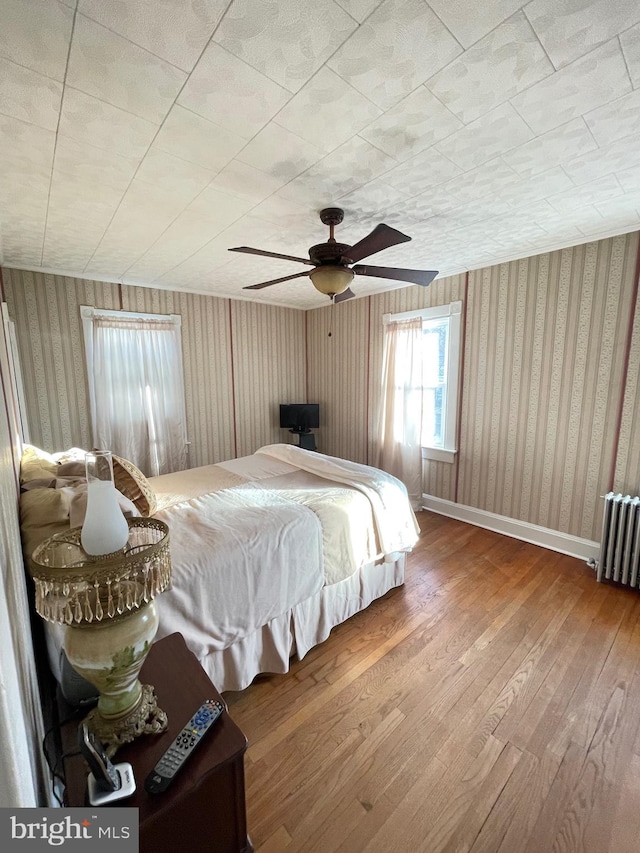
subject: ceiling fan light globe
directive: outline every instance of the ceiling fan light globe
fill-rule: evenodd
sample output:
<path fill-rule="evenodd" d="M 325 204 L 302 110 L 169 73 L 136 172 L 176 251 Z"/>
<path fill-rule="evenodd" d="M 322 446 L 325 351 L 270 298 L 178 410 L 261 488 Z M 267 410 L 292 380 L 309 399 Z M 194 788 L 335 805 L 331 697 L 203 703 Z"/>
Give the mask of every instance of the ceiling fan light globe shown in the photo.
<path fill-rule="evenodd" d="M 340 294 L 347 290 L 351 283 L 354 277 L 353 271 L 348 268 L 339 266 L 327 265 L 318 267 L 309 273 L 310 277 L 315 288 L 324 295 L 330 296 Z"/>

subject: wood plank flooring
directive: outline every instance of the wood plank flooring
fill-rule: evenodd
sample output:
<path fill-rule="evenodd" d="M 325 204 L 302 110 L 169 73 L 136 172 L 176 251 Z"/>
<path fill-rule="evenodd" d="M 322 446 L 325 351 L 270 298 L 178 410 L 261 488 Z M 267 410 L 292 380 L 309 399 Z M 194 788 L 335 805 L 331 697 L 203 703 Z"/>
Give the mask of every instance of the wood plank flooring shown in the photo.
<path fill-rule="evenodd" d="M 328 640 L 292 666 L 290 674 L 261 678 L 245 691 L 225 694 L 232 716 L 248 737 L 246 770 L 248 830 L 257 853 L 407 853 L 418 850 L 427 853 L 638 853 L 640 849 L 640 592 L 599 584 L 584 562 L 430 513 L 420 512 L 421 540 L 409 559 L 405 584 L 334 630 Z"/>

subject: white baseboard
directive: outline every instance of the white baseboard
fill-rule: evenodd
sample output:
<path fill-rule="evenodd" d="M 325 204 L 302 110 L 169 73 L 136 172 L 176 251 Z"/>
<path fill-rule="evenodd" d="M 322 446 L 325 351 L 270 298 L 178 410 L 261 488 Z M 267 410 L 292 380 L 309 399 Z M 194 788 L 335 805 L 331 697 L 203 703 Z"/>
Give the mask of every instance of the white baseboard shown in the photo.
<path fill-rule="evenodd" d="M 422 499 L 423 508 L 437 513 L 552 550 L 587 561 L 598 559 L 600 547 L 600 543 L 497 514 L 428 495 L 423 494 Z"/>

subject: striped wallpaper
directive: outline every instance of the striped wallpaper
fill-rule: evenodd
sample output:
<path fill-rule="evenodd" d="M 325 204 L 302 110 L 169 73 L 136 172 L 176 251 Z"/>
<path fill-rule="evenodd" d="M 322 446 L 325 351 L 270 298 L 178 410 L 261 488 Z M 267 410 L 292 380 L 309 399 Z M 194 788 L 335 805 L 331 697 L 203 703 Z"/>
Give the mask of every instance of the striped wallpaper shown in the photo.
<path fill-rule="evenodd" d="M 629 235 L 493 267 L 471 273 L 466 316 L 467 321 L 458 501 L 468 505 L 590 539 L 598 539 L 602 508 L 601 495 L 607 492 L 618 441 L 616 425 L 624 364 L 624 343 L 632 306 L 637 235 Z"/>
<path fill-rule="evenodd" d="M 601 496 L 611 488 L 633 494 L 640 493 L 640 305 L 636 305 L 638 234 L 634 233 L 484 269 L 436 282 L 428 288 L 408 287 L 337 306 L 333 338 L 325 337 L 332 307 L 309 312 L 311 385 L 327 417 L 319 442 L 325 452 L 366 462 L 375 459 L 375 413 L 378 405 L 383 341 L 382 315 L 463 300 L 465 328 L 459 453 L 454 463 L 424 461 L 423 490 L 426 494 L 592 540 L 599 540 L 602 514 Z M 630 342 L 630 358 L 625 382 L 626 351 Z M 630 321 L 635 307 L 635 324 L 630 338 Z M 622 417 L 619 435 L 617 425 L 621 404 Z"/>
<path fill-rule="evenodd" d="M 603 494 L 611 488 L 638 495 L 640 487 L 640 307 L 637 303 L 638 232 L 435 281 L 429 288 L 407 287 L 306 312 L 245 302 L 138 287 L 122 286 L 122 308 L 182 315 L 188 422 L 192 466 L 250 453 L 263 444 L 292 439 L 278 427 L 278 403 L 309 400 L 321 404 L 321 425 L 315 436 L 321 452 L 371 464 L 375 457 L 375 433 L 382 359 L 382 315 L 463 300 L 464 349 L 459 451 L 454 463 L 424 461 L 423 489 L 426 494 L 592 540 L 599 539 Z M 16 320 L 32 441 L 50 450 L 90 443 L 79 305 L 118 308 L 121 286 L 15 270 L 3 271 L 10 314 Z"/>
<path fill-rule="evenodd" d="M 188 435 L 191 442 L 189 464 L 193 467 L 252 453 L 261 445 L 289 439 L 289 434 L 278 429 L 277 403 L 305 399 L 305 320 L 303 312 L 207 296 L 122 285 L 122 306 L 123 310 L 179 314 L 182 318 L 182 335 Z M 50 451 L 91 445 L 84 349 L 79 309 L 82 304 L 115 309 L 120 307 L 119 285 L 11 269 L 2 270 L 10 316 L 15 320 L 24 383 L 31 442 Z"/>

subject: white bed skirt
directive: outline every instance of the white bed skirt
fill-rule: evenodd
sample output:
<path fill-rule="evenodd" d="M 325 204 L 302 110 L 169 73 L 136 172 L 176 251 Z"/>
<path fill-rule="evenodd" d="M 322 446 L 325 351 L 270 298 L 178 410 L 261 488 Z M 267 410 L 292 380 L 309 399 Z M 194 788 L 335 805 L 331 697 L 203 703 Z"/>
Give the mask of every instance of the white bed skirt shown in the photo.
<path fill-rule="evenodd" d="M 292 655 L 301 660 L 310 649 L 327 639 L 333 627 L 345 621 L 394 588 L 403 585 L 407 554 L 397 554 L 397 561 L 369 564 L 342 581 L 322 588 L 317 594 L 296 605 L 290 610 L 223 650 L 214 652 L 200 659 L 200 663 L 219 692 L 244 689 L 260 674 L 280 674 L 288 672 Z M 62 684 L 65 695 L 83 689 L 76 684 L 79 679 L 68 666 L 63 668 L 62 648 L 65 628 L 46 622 L 46 632 L 49 660 L 54 676 Z M 185 636 L 185 641 L 189 646 L 189 638 Z"/>
<path fill-rule="evenodd" d="M 345 621 L 394 588 L 403 585 L 407 555 L 401 553 L 396 561 L 368 565 L 342 581 L 322 588 L 320 592 L 224 650 L 211 653 L 199 661 L 219 692 L 244 689 L 260 674 L 288 672 L 292 655 L 301 660 L 310 649 L 327 639 L 333 627 Z"/>

